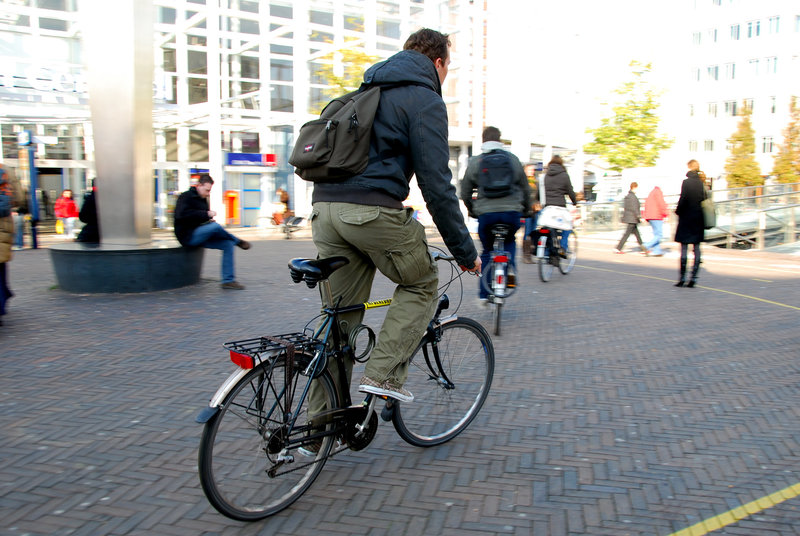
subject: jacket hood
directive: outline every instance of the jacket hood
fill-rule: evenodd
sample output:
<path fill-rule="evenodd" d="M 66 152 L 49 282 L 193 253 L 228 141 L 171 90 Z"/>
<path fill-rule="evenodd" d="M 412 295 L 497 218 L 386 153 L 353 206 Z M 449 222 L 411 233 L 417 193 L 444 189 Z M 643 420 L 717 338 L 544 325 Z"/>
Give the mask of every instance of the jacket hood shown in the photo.
<path fill-rule="evenodd" d="M 562 165 L 555 163 L 551 163 L 553 164 L 549 164 L 546 175 L 550 176 L 552 175 L 556 175 L 562 173 L 566 171 L 564 167 Z"/>
<path fill-rule="evenodd" d="M 364 82 L 368 84 L 378 83 L 383 84 L 405 82 L 411 82 L 427 86 L 441 96 L 441 86 L 437 72 L 432 61 L 422 53 L 412 50 L 405 50 L 395 54 L 389 58 L 374 65 L 367 69 L 364 74 Z"/>
<path fill-rule="evenodd" d="M 489 141 L 482 143 L 481 148 L 482 153 L 487 153 L 498 149 L 505 150 L 505 146 L 502 142 L 496 141 Z"/>

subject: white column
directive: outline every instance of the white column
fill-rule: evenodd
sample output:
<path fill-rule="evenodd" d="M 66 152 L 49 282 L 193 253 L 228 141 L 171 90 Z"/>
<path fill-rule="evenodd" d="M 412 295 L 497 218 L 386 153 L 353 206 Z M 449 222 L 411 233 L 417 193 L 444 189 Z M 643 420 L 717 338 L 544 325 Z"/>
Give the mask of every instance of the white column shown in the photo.
<path fill-rule="evenodd" d="M 137 245 L 149 242 L 151 237 L 153 194 L 152 163 L 153 36 L 154 10 L 152 1 L 136 0 L 87 0 L 82 13 L 84 55 L 87 66 L 90 105 L 94 130 L 95 158 L 98 177 L 97 204 L 103 243 Z M 115 20 L 125 20 L 125 24 L 109 24 Z"/>

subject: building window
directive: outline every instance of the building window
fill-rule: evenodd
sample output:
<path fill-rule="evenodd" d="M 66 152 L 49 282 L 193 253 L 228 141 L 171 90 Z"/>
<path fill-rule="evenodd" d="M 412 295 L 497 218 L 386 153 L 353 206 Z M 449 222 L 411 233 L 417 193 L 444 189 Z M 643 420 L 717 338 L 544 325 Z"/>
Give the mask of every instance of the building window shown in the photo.
<path fill-rule="evenodd" d="M 705 140 L 704 143 L 704 150 L 707 152 L 713 151 L 714 145 L 714 144 L 713 140 Z"/>
<path fill-rule="evenodd" d="M 722 2 L 722 0 L 712 0 L 712 4 L 715 6 L 721 6 Z"/>
<path fill-rule="evenodd" d="M 695 71 L 695 78 L 698 83 L 701 79 L 701 70 L 700 68 L 696 68 Z"/>
<path fill-rule="evenodd" d="M 694 116 L 694 106 L 693 104 L 689 104 L 689 116 L 692 117 Z"/>
<path fill-rule="evenodd" d="M 759 59 L 750 59 L 748 62 L 751 76 L 757 76 L 759 73 Z"/>
<path fill-rule="evenodd" d="M 795 18 L 795 32 L 800 32 L 800 15 L 796 15 Z"/>
<path fill-rule="evenodd" d="M 197 162 L 209 162 L 209 145 L 208 130 L 189 130 L 189 160 Z"/>
<path fill-rule="evenodd" d="M 400 39 L 400 23 L 395 21 L 379 20 L 377 22 L 377 35 L 383 37 L 395 39 Z"/>
<path fill-rule="evenodd" d="M 740 24 L 730 25 L 730 30 L 731 30 L 730 34 L 731 40 L 739 40 L 740 38 Z"/>
<path fill-rule="evenodd" d="M 777 57 L 766 57 L 766 74 L 777 74 Z"/>
<path fill-rule="evenodd" d="M 360 15 L 344 15 L 344 29 L 347 30 L 363 33 L 364 31 L 364 17 Z"/>
<path fill-rule="evenodd" d="M 725 77 L 727 80 L 731 80 L 735 79 L 735 63 L 727 63 L 725 66 Z"/>
<path fill-rule="evenodd" d="M 775 150 L 774 149 L 773 137 L 769 136 L 771 137 L 762 137 L 762 152 L 765 153 L 771 153 Z"/>
<path fill-rule="evenodd" d="M 747 38 L 752 38 L 760 36 L 760 21 L 749 21 L 747 24 Z"/>
<path fill-rule="evenodd" d="M 697 151 L 698 143 L 696 140 L 693 140 L 689 141 L 689 151 L 691 152 L 695 152 Z"/>
<path fill-rule="evenodd" d="M 775 34 L 779 32 L 779 28 L 780 16 L 773 16 L 769 18 L 769 30 L 770 34 Z"/>
<path fill-rule="evenodd" d="M 743 106 L 744 110 L 752 113 L 754 108 L 754 102 L 753 98 L 745 98 L 743 102 Z"/>
<path fill-rule="evenodd" d="M 277 59 L 270 59 L 270 76 L 272 81 L 282 81 L 289 82 L 293 81 L 293 65 L 291 60 Z"/>
<path fill-rule="evenodd" d="M 293 101 L 293 88 L 290 86 L 273 84 L 270 89 L 271 97 L 270 105 L 272 111 L 289 112 L 294 112 Z"/>
<path fill-rule="evenodd" d="M 715 65 L 711 66 L 707 66 L 707 76 L 708 80 L 712 80 L 717 81 L 719 78 L 719 66 Z"/>
<path fill-rule="evenodd" d="M 728 101 L 724 102 L 725 114 L 731 116 L 736 116 L 737 114 L 737 102 L 735 101 Z"/>
<path fill-rule="evenodd" d="M 777 100 L 775 96 L 771 96 L 773 97 L 770 97 L 770 109 L 772 114 L 776 113 L 777 105 Z"/>
<path fill-rule="evenodd" d="M 270 8 L 269 12 L 271 16 L 289 19 L 293 19 L 293 9 L 291 5 L 287 6 L 280 5 L 274 4 L 270 4 Z"/>
<path fill-rule="evenodd" d="M 713 102 L 715 103 L 708 103 L 708 115 L 712 117 L 717 117 L 717 103 Z"/>
<path fill-rule="evenodd" d="M 208 101 L 207 79 L 201 78 L 188 78 L 188 84 L 189 96 L 188 100 L 189 104 L 204 103 Z"/>
<path fill-rule="evenodd" d="M 314 24 L 318 24 L 328 26 L 333 26 L 333 13 L 331 12 L 316 11 L 312 10 L 309 14 L 309 21 Z"/>
<path fill-rule="evenodd" d="M 701 32 L 694 32 L 693 35 L 693 44 L 696 45 L 700 45 L 701 43 Z"/>
<path fill-rule="evenodd" d="M 718 29 L 715 28 L 707 30 L 707 34 L 709 41 L 713 42 L 717 42 L 717 30 Z"/>
<path fill-rule="evenodd" d="M 207 55 L 205 51 L 188 50 L 188 72 L 192 74 L 207 74 Z"/>

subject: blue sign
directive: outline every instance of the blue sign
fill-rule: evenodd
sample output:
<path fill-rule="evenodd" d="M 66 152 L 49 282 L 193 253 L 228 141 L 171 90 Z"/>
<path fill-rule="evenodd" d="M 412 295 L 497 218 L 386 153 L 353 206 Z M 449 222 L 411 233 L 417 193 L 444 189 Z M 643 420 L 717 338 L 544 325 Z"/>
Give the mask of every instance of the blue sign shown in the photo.
<path fill-rule="evenodd" d="M 227 153 L 226 160 L 227 165 L 236 166 L 236 165 L 255 166 L 272 166 L 276 165 L 275 154 L 249 153 Z"/>

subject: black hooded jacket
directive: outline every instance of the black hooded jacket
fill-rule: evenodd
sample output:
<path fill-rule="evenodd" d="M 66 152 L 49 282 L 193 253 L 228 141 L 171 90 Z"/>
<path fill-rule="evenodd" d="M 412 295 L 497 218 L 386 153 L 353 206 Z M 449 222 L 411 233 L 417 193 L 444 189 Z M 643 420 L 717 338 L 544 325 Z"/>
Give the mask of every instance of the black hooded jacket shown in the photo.
<path fill-rule="evenodd" d="M 403 82 L 411 84 L 382 91 L 370 141 L 370 160 L 382 153 L 394 155 L 388 158 L 370 163 L 363 173 L 339 182 L 315 184 L 312 202 L 343 202 L 400 208 L 409 194 L 411 177 L 415 175 L 427 207 L 448 248 L 460 264 L 471 267 L 477 252 L 464 223 L 449 166 L 448 121 L 446 108 L 441 96 L 441 86 L 434 64 L 427 56 L 412 50 L 405 50 L 369 68 L 364 75 L 364 82 L 385 84 Z"/>
<path fill-rule="evenodd" d="M 570 178 L 566 170 L 562 165 L 556 163 L 552 163 L 548 165 L 546 174 L 544 178 L 544 186 L 546 199 L 543 203 L 539 198 L 540 191 L 537 187 L 536 198 L 543 206 L 552 205 L 566 207 L 565 195 L 569 197 L 574 205 L 577 200 L 576 195 L 573 189 Z"/>
<path fill-rule="evenodd" d="M 185 247 L 194 229 L 209 221 L 208 210 L 209 212 L 209 204 L 208 199 L 204 198 L 198 194 L 195 187 L 192 187 L 185 192 L 181 193 L 176 203 L 174 214 L 174 231 L 178 241 Z"/>

